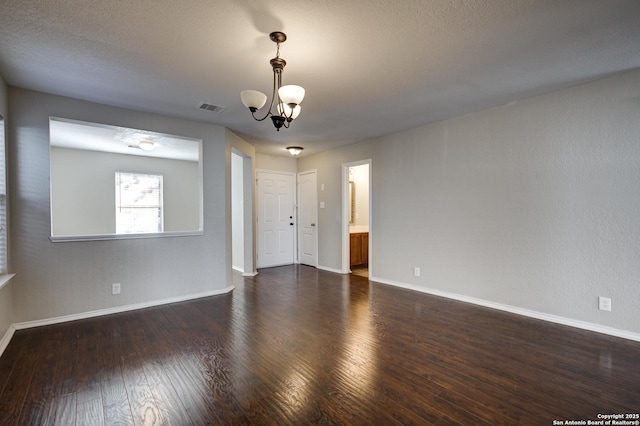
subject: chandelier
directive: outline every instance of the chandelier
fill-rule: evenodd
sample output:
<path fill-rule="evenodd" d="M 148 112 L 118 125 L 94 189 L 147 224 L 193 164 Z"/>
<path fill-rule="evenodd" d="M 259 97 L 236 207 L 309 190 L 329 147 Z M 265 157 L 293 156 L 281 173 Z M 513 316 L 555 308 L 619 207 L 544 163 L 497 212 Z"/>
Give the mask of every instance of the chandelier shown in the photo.
<path fill-rule="evenodd" d="M 270 104 L 264 116 L 260 118 L 256 117 L 256 112 L 264 106 L 267 100 L 267 96 L 261 92 L 254 90 L 243 90 L 241 93 L 241 99 L 243 103 L 251 112 L 254 119 L 258 121 L 262 121 L 270 117 L 277 131 L 282 127 L 289 128 L 291 123 L 299 114 L 301 110 L 300 104 L 304 98 L 305 92 L 303 87 L 295 85 L 290 85 L 282 86 L 282 72 L 287 62 L 280 57 L 280 44 L 287 40 L 287 36 L 282 32 L 272 32 L 269 36 L 272 41 L 276 43 L 277 47 L 276 57 L 269 61 L 273 69 L 273 89 Z M 277 113 L 272 112 L 275 103 Z"/>

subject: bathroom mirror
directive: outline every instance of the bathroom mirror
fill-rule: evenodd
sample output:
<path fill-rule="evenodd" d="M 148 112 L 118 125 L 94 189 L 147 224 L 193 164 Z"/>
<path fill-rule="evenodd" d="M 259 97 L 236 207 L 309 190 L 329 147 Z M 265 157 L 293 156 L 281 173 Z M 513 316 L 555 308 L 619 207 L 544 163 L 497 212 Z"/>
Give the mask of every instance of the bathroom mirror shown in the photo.
<path fill-rule="evenodd" d="M 150 131 L 50 117 L 51 242 L 198 235 L 203 233 L 202 140 Z"/>
<path fill-rule="evenodd" d="M 356 203 L 355 186 L 355 182 L 353 181 L 349 181 L 349 225 L 354 225 L 355 223 L 355 207 Z"/>

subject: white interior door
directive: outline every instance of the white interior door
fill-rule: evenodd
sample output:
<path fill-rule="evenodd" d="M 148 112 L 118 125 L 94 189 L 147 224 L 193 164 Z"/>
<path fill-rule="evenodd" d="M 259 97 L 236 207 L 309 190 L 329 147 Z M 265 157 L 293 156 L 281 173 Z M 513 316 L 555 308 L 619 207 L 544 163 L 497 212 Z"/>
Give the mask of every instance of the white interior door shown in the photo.
<path fill-rule="evenodd" d="M 317 174 L 314 169 L 313 171 L 303 172 L 298 174 L 298 228 L 299 250 L 299 263 L 317 267 Z"/>
<path fill-rule="evenodd" d="M 294 264 L 294 188 L 295 174 L 262 171 L 257 173 L 258 212 L 257 216 L 258 230 L 258 239 L 257 268 L 290 264 Z"/>

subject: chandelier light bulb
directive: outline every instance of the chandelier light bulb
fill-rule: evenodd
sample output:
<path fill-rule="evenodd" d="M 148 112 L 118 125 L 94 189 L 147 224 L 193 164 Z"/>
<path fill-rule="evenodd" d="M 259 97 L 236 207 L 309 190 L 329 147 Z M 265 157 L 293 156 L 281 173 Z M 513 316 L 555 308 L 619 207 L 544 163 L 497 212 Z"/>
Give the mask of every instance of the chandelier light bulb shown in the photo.
<path fill-rule="evenodd" d="M 289 120 L 294 120 L 300 114 L 301 110 L 301 109 L 300 105 L 296 105 L 293 111 L 289 105 L 281 103 L 282 104 L 278 104 L 277 108 L 280 115 L 288 119 Z"/>
<path fill-rule="evenodd" d="M 300 104 L 304 98 L 305 94 L 305 89 L 300 86 L 296 85 L 287 85 L 279 88 L 278 93 L 280 98 L 284 103 L 289 105 L 293 104 L 296 105 Z"/>
<path fill-rule="evenodd" d="M 267 100 L 267 96 L 261 92 L 254 90 L 243 90 L 241 93 L 241 99 L 244 105 L 251 110 L 252 109 L 258 110 L 262 108 L 265 104 Z"/>

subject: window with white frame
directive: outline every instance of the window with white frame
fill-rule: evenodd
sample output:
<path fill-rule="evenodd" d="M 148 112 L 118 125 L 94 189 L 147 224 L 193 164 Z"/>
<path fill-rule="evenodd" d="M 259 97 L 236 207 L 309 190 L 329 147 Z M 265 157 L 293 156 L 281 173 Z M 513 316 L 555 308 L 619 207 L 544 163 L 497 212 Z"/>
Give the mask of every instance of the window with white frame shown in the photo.
<path fill-rule="evenodd" d="M 8 269 L 7 228 L 7 195 L 6 172 L 5 127 L 5 121 L 2 115 L 0 115 L 0 274 L 6 274 Z"/>
<path fill-rule="evenodd" d="M 115 173 L 116 211 L 116 234 L 147 233 L 163 232 L 163 175 L 128 172 L 117 172 Z"/>

